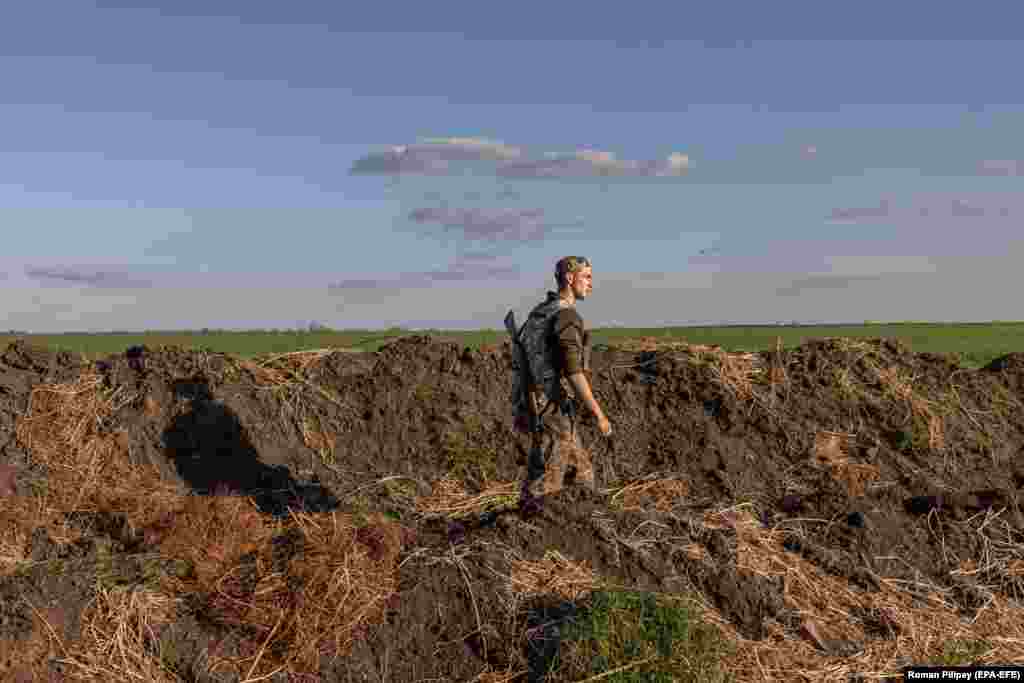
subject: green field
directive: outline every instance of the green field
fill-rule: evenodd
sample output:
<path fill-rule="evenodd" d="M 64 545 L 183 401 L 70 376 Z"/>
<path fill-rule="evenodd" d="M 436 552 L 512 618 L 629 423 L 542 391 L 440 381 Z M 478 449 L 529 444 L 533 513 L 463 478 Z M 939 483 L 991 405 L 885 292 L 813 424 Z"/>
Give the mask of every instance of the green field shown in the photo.
<path fill-rule="evenodd" d="M 909 322 L 832 326 L 743 326 L 593 329 L 593 344 L 605 344 L 626 338 L 653 337 L 662 340 L 718 345 L 730 351 L 753 351 L 774 348 L 779 337 L 787 349 L 810 339 L 826 337 L 871 338 L 883 337 L 900 339 L 916 352 L 958 353 L 965 367 L 980 367 L 994 358 L 1013 351 L 1024 351 L 1024 322 L 960 323 L 930 323 Z M 0 334 L 0 347 L 19 337 L 32 344 L 81 354 L 90 360 L 121 352 L 134 345 L 199 348 L 247 357 L 263 354 L 327 348 L 346 348 L 373 351 L 389 340 L 412 333 L 399 327 L 386 330 L 293 331 L 198 331 L 127 333 L 28 335 Z M 452 338 L 472 348 L 499 343 L 507 337 L 503 330 L 461 331 L 427 330 L 414 332 Z"/>

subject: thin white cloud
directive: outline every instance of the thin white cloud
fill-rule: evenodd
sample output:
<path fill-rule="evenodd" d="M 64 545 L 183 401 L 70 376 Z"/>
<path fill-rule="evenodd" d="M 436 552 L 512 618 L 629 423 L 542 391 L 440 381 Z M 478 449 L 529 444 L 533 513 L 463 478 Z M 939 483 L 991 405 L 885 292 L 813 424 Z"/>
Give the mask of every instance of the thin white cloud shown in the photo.
<path fill-rule="evenodd" d="M 692 160 L 685 153 L 675 152 L 662 159 L 646 160 L 619 159 L 611 152 L 587 149 L 578 150 L 570 154 L 549 153 L 531 157 L 521 148 L 497 142 L 472 138 L 439 138 L 411 145 L 403 145 L 371 153 L 357 160 L 349 171 L 354 174 L 441 174 L 456 172 L 453 162 L 490 162 L 492 171 L 500 177 L 510 178 L 661 177 L 676 177 L 685 175 L 693 166 Z"/>
<path fill-rule="evenodd" d="M 87 267 L 34 267 L 30 266 L 25 268 L 25 275 L 31 279 L 46 284 L 111 289 L 139 289 L 153 287 L 153 282 L 148 279 L 126 271 L 99 269 Z"/>
<path fill-rule="evenodd" d="M 669 177 L 685 175 L 693 165 L 687 154 L 673 153 L 664 159 L 639 161 L 617 158 L 612 152 L 589 150 L 580 150 L 571 155 L 549 155 L 544 157 L 500 164 L 497 170 L 499 176 L 510 178 L 570 178 L 593 177 Z"/>
<path fill-rule="evenodd" d="M 524 153 L 520 148 L 495 141 L 480 138 L 464 137 L 430 138 L 423 141 L 424 145 L 436 146 L 440 149 L 445 149 L 446 159 L 467 161 L 478 160 L 501 160 L 519 158 Z"/>
<path fill-rule="evenodd" d="M 410 152 L 408 148 L 403 146 L 398 146 L 385 151 L 372 153 L 357 160 L 349 171 L 353 174 L 442 174 L 448 171 L 448 163 L 444 158 L 433 154 L 429 155 L 415 151 Z"/>
<path fill-rule="evenodd" d="M 477 162 L 486 161 L 495 162 L 519 158 L 523 152 L 517 148 L 498 142 L 474 138 L 434 138 L 417 144 L 395 146 L 385 150 L 373 152 L 357 160 L 349 171 L 354 174 L 444 174 L 450 170 L 450 162 Z"/>

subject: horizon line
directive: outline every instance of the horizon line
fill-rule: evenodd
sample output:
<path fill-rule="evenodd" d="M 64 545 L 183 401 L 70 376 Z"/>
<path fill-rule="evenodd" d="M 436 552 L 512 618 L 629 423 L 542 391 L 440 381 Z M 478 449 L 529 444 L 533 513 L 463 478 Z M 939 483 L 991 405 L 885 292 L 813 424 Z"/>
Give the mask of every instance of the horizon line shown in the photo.
<path fill-rule="evenodd" d="M 276 334 L 315 334 L 435 332 L 452 333 L 505 332 L 499 328 L 454 328 L 410 326 L 335 328 L 325 325 L 317 327 L 231 327 L 219 328 L 207 327 L 197 328 L 121 329 L 97 331 L 69 330 L 54 332 L 38 332 L 14 329 L 0 331 L 0 337 L 32 337 L 77 335 L 96 336 L 108 335 L 219 334 L 236 334 L 253 333 Z M 683 323 L 667 325 L 636 326 L 612 325 L 588 327 L 592 331 L 621 330 L 657 330 L 719 328 L 813 328 L 840 327 L 925 326 L 974 326 L 997 325 L 1023 325 L 1024 320 L 995 320 L 982 321 L 874 320 L 823 322 L 799 322 L 793 321 L 738 323 Z"/>

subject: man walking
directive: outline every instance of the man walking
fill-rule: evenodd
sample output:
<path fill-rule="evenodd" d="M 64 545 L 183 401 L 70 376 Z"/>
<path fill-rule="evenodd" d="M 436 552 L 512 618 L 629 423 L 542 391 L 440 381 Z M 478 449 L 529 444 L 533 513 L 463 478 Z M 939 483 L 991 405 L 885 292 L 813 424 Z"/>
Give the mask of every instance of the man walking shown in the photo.
<path fill-rule="evenodd" d="M 533 391 L 533 398 L 541 404 L 538 413 L 546 414 L 542 435 L 541 459 L 537 457 L 537 449 L 531 449 L 522 494 L 523 512 L 537 512 L 542 496 L 559 491 L 567 484 L 578 482 L 594 490 L 595 480 L 591 455 L 581 445 L 577 428 L 580 407 L 584 407 L 596 418 L 599 430 L 605 436 L 611 435 L 611 424 L 593 395 L 590 380 L 590 334 L 576 308 L 576 302 L 585 300 L 593 290 L 592 266 L 585 257 L 565 257 L 556 262 L 555 275 L 558 292 L 548 292 L 546 300 L 532 310 L 528 324 L 544 336 L 557 382 L 556 396 L 553 400 L 541 391 Z"/>

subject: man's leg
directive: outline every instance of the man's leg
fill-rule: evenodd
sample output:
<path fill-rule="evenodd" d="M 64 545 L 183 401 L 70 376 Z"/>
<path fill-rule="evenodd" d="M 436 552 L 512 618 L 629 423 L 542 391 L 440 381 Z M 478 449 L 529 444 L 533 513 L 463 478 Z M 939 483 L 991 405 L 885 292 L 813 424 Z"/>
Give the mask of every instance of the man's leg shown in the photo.
<path fill-rule="evenodd" d="M 523 493 L 524 498 L 538 499 L 560 491 L 564 486 L 564 479 L 573 453 L 570 426 L 563 415 L 553 415 L 545 423 L 542 443 L 543 459 L 541 466 L 528 467 L 527 479 Z"/>
<path fill-rule="evenodd" d="M 562 436 L 554 425 L 552 430 L 545 435 L 544 464 L 544 469 L 542 477 L 532 484 L 531 491 L 538 497 L 549 495 L 557 492 L 563 488 L 563 481 L 567 467 L 566 450 Z"/>
<path fill-rule="evenodd" d="M 575 482 L 580 484 L 592 490 L 596 490 L 595 474 L 592 459 L 590 453 L 582 446 L 578 434 L 575 434 L 570 442 L 566 444 L 566 449 L 571 455 L 571 466 L 575 471 Z"/>
<path fill-rule="evenodd" d="M 562 440 L 562 450 L 565 455 L 564 459 L 569 480 L 566 484 L 580 484 L 592 490 L 596 490 L 595 475 L 590 453 L 583 447 L 577 427 L 578 421 L 575 411 L 572 415 L 568 416 L 564 429 L 560 436 Z"/>

